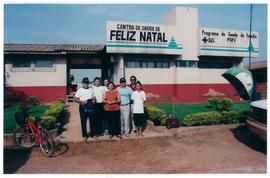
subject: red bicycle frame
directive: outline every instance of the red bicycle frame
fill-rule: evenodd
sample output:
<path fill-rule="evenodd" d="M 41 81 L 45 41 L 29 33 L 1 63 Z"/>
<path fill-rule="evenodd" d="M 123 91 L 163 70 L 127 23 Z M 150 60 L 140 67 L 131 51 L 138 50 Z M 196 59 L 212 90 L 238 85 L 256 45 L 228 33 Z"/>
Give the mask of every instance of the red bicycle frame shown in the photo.
<path fill-rule="evenodd" d="M 31 121 L 33 120 L 27 119 L 27 133 L 29 133 L 29 129 L 28 131 L 29 127 L 31 131 L 32 132 L 35 139 L 37 143 L 42 144 L 43 144 L 43 139 L 41 139 L 41 135 L 42 133 L 41 134 L 42 127 L 40 123 L 39 122 L 36 128 L 35 124 Z M 48 140 L 48 139 L 47 135 L 44 135 L 45 139 Z"/>

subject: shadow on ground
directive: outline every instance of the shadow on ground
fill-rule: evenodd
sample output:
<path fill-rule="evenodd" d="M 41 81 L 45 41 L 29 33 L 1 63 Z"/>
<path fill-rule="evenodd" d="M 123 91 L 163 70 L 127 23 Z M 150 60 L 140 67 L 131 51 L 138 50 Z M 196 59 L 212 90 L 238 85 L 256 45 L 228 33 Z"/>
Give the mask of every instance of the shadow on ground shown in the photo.
<path fill-rule="evenodd" d="M 67 108 L 67 105 L 64 111 L 61 115 L 59 121 L 60 119 L 60 125 L 58 129 L 58 135 L 65 131 L 64 126 L 66 124 L 69 122 L 70 114 L 70 113 Z"/>
<path fill-rule="evenodd" d="M 10 174 L 14 173 L 21 167 L 26 163 L 30 156 L 32 151 L 31 149 L 4 149 L 4 174 Z"/>
<path fill-rule="evenodd" d="M 57 157 L 62 155 L 68 151 L 69 150 L 69 146 L 65 143 L 62 143 L 58 141 L 59 142 L 55 143 L 54 154 L 53 153 L 52 157 Z"/>
<path fill-rule="evenodd" d="M 247 146 L 254 150 L 258 151 L 265 154 L 267 153 L 267 144 L 254 134 L 249 131 L 246 125 L 242 125 L 234 129 L 231 129 L 231 131 L 236 139 Z"/>

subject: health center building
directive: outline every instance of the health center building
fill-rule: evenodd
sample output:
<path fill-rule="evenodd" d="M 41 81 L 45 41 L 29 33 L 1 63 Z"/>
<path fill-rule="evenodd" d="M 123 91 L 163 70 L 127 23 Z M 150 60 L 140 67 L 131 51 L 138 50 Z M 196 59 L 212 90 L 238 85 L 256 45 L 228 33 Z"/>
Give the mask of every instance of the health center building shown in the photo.
<path fill-rule="evenodd" d="M 40 97 L 43 103 L 48 103 L 61 98 L 65 99 L 71 94 L 69 78 L 71 69 L 100 69 L 102 78 L 108 78 L 118 84 L 121 77 L 125 77 L 129 82 L 129 77 L 133 75 L 140 80 L 147 95 L 152 102 L 205 102 L 212 95 L 228 97 L 236 101 L 241 101 L 233 87 L 221 75 L 228 69 L 234 66 L 243 66 L 243 58 L 249 57 L 249 52 L 253 58 L 259 56 L 258 33 L 240 30 L 199 27 L 198 16 L 198 10 L 194 8 L 176 7 L 165 16 L 163 24 L 153 24 L 126 22 L 108 21 L 106 27 L 106 33 L 107 41 L 102 44 L 23 44 L 4 44 L 5 82 L 5 96 L 14 92 L 21 92 L 27 95 Z"/>

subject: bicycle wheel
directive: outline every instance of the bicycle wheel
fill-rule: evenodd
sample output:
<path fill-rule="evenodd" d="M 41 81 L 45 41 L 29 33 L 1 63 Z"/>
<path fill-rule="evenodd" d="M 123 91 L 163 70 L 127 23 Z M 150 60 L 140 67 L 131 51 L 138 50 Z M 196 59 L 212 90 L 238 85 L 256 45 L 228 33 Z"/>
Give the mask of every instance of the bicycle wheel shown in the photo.
<path fill-rule="evenodd" d="M 43 154 L 48 157 L 52 156 L 52 155 L 54 151 L 54 142 L 48 131 L 45 129 L 43 129 L 41 135 L 41 139 L 42 139 L 40 144 L 40 148 L 41 148 Z"/>
<path fill-rule="evenodd" d="M 35 146 L 37 144 L 33 134 L 30 128 L 29 129 L 27 125 L 22 125 L 18 127 L 15 131 L 13 135 L 13 138 L 16 144 L 21 147 L 26 148 L 31 148 Z"/>

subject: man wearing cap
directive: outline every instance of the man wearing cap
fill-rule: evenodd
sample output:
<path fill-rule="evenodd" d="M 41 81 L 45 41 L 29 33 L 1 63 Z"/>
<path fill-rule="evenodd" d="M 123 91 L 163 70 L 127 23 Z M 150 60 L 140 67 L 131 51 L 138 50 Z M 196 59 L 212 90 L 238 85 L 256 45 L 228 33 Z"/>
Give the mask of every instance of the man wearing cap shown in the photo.
<path fill-rule="evenodd" d="M 89 135 L 87 133 L 87 128 L 86 123 L 87 125 L 87 121 L 89 118 L 90 129 L 90 133 L 91 133 L 93 129 L 93 125 L 91 123 L 93 116 L 93 105 L 92 101 L 93 97 L 93 89 L 89 87 L 89 80 L 86 76 L 82 81 L 82 87 L 77 90 L 74 98 L 75 102 L 79 103 L 79 110 L 81 122 L 81 129 L 83 140 L 83 141 L 87 142 L 87 139 Z"/>
<path fill-rule="evenodd" d="M 129 137 L 130 135 L 130 128 L 131 124 L 130 115 L 130 105 L 132 90 L 131 88 L 127 86 L 125 78 L 121 78 L 120 81 L 120 85 L 117 89 L 119 93 L 120 99 L 120 116 L 121 130 L 121 134 L 125 134 L 125 136 Z"/>

